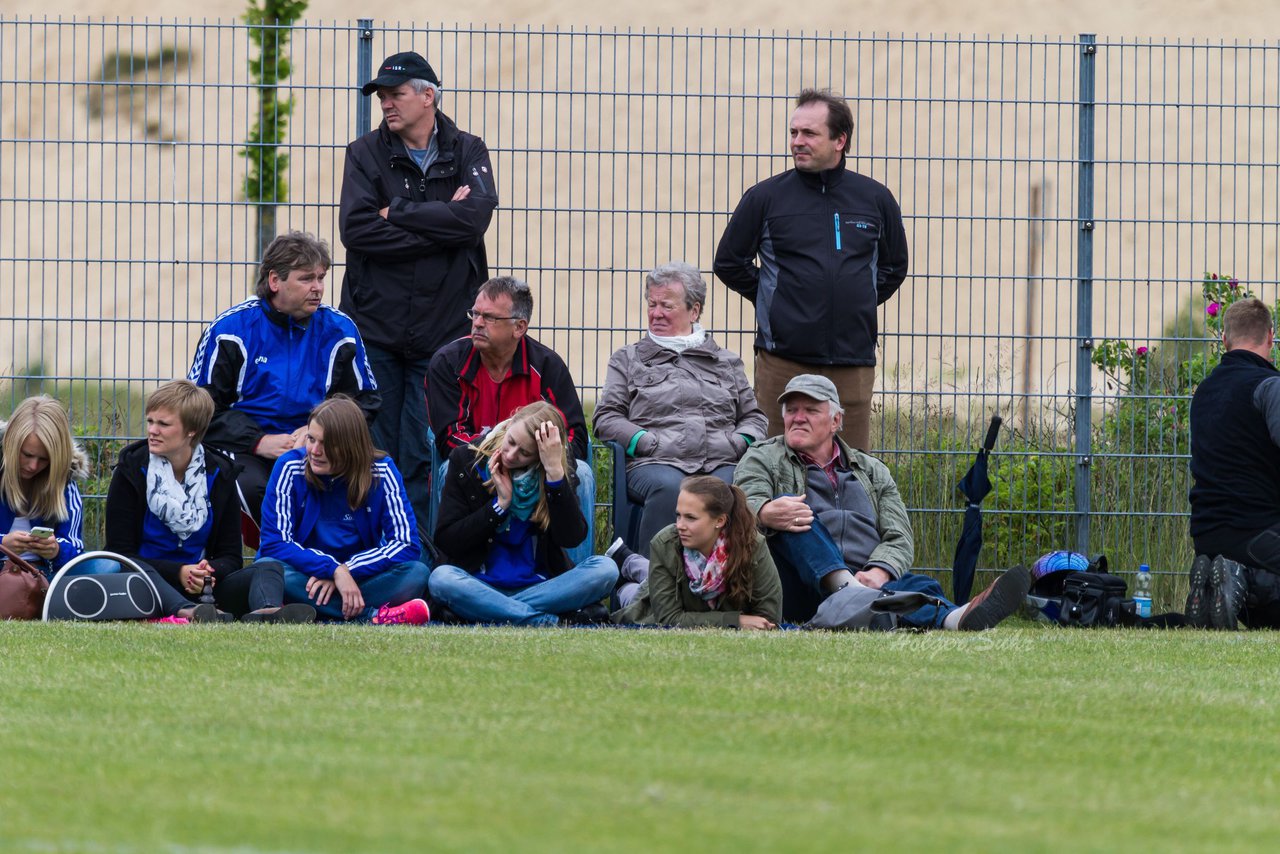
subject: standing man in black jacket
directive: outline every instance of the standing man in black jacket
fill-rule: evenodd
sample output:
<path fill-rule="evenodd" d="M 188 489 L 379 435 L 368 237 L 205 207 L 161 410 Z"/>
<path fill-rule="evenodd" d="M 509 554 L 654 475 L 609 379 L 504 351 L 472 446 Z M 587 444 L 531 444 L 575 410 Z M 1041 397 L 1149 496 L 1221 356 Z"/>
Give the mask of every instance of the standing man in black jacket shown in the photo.
<path fill-rule="evenodd" d="M 484 238 L 498 200 L 488 149 L 480 138 L 462 131 L 440 109 L 441 79 L 419 53 L 407 52 L 390 56 L 362 91 L 365 96 L 376 93 L 385 118 L 379 127 L 348 145 L 341 194 L 339 228 L 348 256 L 340 306 L 359 326 L 382 397 L 382 405 L 371 427 L 375 444 L 392 455 L 401 471 L 417 518 L 427 519 L 430 471 L 425 383 L 431 356 L 443 345 L 470 332 L 467 315 L 480 284 L 489 279 Z"/>
<path fill-rule="evenodd" d="M 755 346 L 755 394 L 759 401 L 775 401 L 793 376 L 819 374 L 835 382 L 845 414 L 842 438 L 858 450 L 870 447 L 870 405 L 876 360 L 877 307 L 895 293 L 908 272 L 908 248 L 900 210 L 890 190 L 874 180 L 845 169 L 854 125 L 851 109 L 842 98 L 827 91 L 801 90 L 790 123 L 790 148 L 796 168 L 758 183 L 745 193 L 719 242 L 713 271 L 728 287 L 754 303 L 757 322 Z M 767 409 L 770 436 L 782 433 L 781 411 Z"/>
<path fill-rule="evenodd" d="M 1271 361 L 1274 341 L 1273 319 L 1266 305 L 1254 297 L 1233 302 L 1223 315 L 1223 340 L 1226 350 L 1220 362 L 1196 388 L 1190 408 L 1190 468 L 1194 483 L 1190 490 L 1190 530 L 1197 556 L 1191 570 L 1186 616 L 1192 626 L 1235 630 L 1238 619 L 1251 627 L 1280 628 L 1280 373 Z"/>

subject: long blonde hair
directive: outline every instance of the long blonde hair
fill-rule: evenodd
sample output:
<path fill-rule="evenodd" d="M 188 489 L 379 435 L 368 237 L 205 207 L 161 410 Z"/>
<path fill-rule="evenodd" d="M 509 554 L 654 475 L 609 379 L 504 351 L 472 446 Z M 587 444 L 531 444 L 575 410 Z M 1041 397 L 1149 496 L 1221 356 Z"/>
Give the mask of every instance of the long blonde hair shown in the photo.
<path fill-rule="evenodd" d="M 474 449 L 479 457 L 483 457 L 487 467 L 495 454 L 499 452 L 505 441 L 506 435 L 511 426 L 522 423 L 531 437 L 536 436 L 536 429 L 543 422 L 550 421 L 559 429 L 562 442 L 562 467 L 567 479 L 575 469 L 569 451 L 568 431 L 563 416 L 556 407 L 545 401 L 537 401 L 516 410 L 510 418 L 494 427 Z M 546 500 L 545 475 L 539 479 L 539 496 L 537 506 L 531 517 L 532 522 L 545 531 L 549 525 L 550 515 Z M 496 494 L 496 487 L 491 476 L 484 484 L 491 494 Z M 541 470 L 540 459 L 533 464 Z"/>
<path fill-rule="evenodd" d="M 23 400 L 14 410 L 7 425 L 2 444 L 3 474 L 0 478 L 0 491 L 5 501 L 15 514 L 48 521 L 63 522 L 70 517 L 64 494 L 70 477 L 74 453 L 69 418 L 61 403 L 50 397 L 42 395 Z M 49 458 L 49 466 L 32 480 L 25 491 L 21 479 L 21 448 L 30 436 L 35 436 L 43 445 Z"/>

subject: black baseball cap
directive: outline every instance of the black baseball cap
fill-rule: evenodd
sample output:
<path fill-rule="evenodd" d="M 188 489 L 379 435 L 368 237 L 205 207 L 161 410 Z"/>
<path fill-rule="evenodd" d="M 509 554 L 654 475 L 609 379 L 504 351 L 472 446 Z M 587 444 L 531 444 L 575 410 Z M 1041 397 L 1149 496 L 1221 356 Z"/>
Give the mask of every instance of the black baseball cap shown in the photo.
<path fill-rule="evenodd" d="M 440 80 L 428 62 L 420 54 L 410 51 L 395 54 L 389 57 L 381 64 L 378 75 L 363 86 L 362 91 L 364 95 L 371 95 L 380 87 L 393 88 L 411 79 L 423 79 L 440 87 Z"/>

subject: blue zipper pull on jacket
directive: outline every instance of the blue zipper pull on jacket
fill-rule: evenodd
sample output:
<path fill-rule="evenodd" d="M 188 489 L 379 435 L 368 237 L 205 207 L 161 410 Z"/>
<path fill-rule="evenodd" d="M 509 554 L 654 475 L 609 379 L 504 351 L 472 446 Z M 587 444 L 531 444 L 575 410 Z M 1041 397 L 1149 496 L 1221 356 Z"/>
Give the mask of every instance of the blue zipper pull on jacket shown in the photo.
<path fill-rule="evenodd" d="M 837 212 L 834 216 L 834 223 L 835 245 L 836 250 L 839 251 L 842 249 L 842 242 L 840 226 L 840 216 Z"/>

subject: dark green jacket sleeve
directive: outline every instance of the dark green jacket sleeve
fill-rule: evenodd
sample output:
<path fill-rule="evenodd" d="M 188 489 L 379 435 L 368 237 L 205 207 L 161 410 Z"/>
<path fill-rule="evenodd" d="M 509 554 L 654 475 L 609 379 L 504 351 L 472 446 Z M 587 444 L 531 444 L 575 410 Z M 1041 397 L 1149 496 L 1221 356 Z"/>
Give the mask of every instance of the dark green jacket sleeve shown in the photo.
<path fill-rule="evenodd" d="M 782 620 L 782 590 L 779 575 L 765 538 L 757 535 L 756 547 L 752 560 L 751 569 L 753 577 L 751 602 L 745 613 L 764 617 L 776 624 L 780 624 Z"/>

